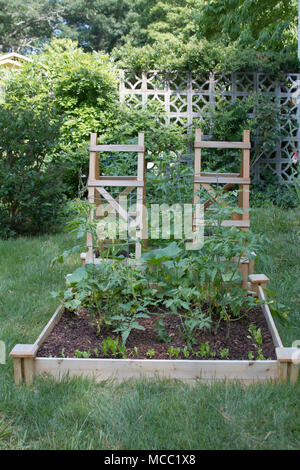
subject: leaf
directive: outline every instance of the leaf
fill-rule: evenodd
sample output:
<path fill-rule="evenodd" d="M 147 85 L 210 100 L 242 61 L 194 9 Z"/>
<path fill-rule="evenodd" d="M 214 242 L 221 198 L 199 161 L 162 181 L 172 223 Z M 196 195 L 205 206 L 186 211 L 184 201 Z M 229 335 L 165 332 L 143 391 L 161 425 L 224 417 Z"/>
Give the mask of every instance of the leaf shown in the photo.
<path fill-rule="evenodd" d="M 61 292 L 51 291 L 50 293 L 51 297 L 56 298 L 61 295 Z"/>
<path fill-rule="evenodd" d="M 130 333 L 130 330 L 127 330 L 123 331 L 121 335 L 123 344 L 126 344 L 127 339 Z"/>
<path fill-rule="evenodd" d="M 229 282 L 229 281 L 233 282 L 237 282 L 241 280 L 242 278 L 242 276 L 240 272 L 236 272 L 232 278 L 232 273 L 226 273 L 222 274 L 222 278 L 224 282 Z"/>
<path fill-rule="evenodd" d="M 181 301 L 180 303 L 183 308 L 187 310 L 191 309 L 190 308 L 190 307 L 189 303 L 185 301 Z"/>
<path fill-rule="evenodd" d="M 144 329 L 146 328 L 141 325 L 135 322 L 134 322 L 132 326 L 132 329 L 144 330 L 142 331 L 146 330 Z"/>
<path fill-rule="evenodd" d="M 76 284 L 88 278 L 88 275 L 86 270 L 85 267 L 81 267 L 77 269 L 71 274 L 68 274 L 66 277 L 67 282 L 71 284 Z"/>
<path fill-rule="evenodd" d="M 177 258 L 178 257 L 182 254 L 182 249 L 178 247 L 177 243 L 176 242 L 172 242 L 164 248 L 153 250 L 149 252 L 142 255 L 142 260 L 146 261 L 149 264 L 160 264 L 164 261 L 168 261 L 168 260 Z"/>

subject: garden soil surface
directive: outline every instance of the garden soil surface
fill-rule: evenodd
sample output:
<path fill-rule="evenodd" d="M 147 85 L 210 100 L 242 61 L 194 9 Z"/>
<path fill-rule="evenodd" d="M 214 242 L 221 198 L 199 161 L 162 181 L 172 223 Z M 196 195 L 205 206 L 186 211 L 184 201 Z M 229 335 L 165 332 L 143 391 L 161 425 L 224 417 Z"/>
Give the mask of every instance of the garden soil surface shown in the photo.
<path fill-rule="evenodd" d="M 187 358 L 183 356 L 182 350 L 186 344 L 179 332 L 179 319 L 173 314 L 164 312 L 163 319 L 167 334 L 173 340 L 168 343 L 161 342 L 158 338 L 156 325 L 157 321 L 162 319 L 162 314 L 151 314 L 149 318 L 141 319 L 140 323 L 146 330 L 132 330 L 126 342 L 127 354 L 128 358 L 150 359 L 146 352 L 151 348 L 156 352 L 152 359 L 170 359 L 168 352 L 168 347 L 180 348 L 181 352 L 178 357 L 172 357 L 172 359 L 213 359 L 249 360 L 248 353 L 252 352 L 255 360 L 257 356 L 257 347 L 248 330 L 250 323 L 261 329 L 262 339 L 262 353 L 265 359 L 276 360 L 275 351 L 271 335 L 261 309 L 257 307 L 252 309 L 245 318 L 230 323 L 230 334 L 227 338 L 227 325 L 223 320 L 215 333 L 214 323 L 209 330 L 199 331 L 195 335 L 197 342 L 193 347 L 193 352 Z M 76 357 L 75 350 L 89 352 L 89 358 L 106 358 L 110 356 L 104 356 L 101 350 L 102 340 L 107 337 L 117 339 L 117 334 L 113 332 L 113 328 L 103 327 L 98 335 L 89 313 L 84 309 L 75 314 L 66 310 L 60 321 L 38 351 L 37 357 Z M 201 344 L 209 342 L 210 350 L 216 355 L 203 357 L 196 354 Z M 229 350 L 229 358 L 221 357 L 221 352 L 224 348 Z"/>

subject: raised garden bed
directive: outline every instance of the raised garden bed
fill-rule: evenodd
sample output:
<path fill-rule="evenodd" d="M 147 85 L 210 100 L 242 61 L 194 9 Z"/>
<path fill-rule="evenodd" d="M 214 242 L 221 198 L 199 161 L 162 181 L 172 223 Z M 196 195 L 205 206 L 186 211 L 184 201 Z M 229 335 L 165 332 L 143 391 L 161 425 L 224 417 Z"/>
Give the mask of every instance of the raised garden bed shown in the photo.
<path fill-rule="evenodd" d="M 53 376 L 58 379 L 64 376 L 75 376 L 92 377 L 99 381 L 109 379 L 123 380 L 142 377 L 152 378 L 159 377 L 177 379 L 191 383 L 197 380 L 208 382 L 219 380 L 240 380 L 245 383 L 268 381 L 284 381 L 290 377 L 292 383 L 296 382 L 298 375 L 298 365 L 293 362 L 295 348 L 284 348 L 267 304 L 261 305 L 252 311 L 248 320 L 262 331 L 263 343 L 262 353 L 265 359 L 255 361 L 255 349 L 250 338 L 247 338 L 247 326 L 242 322 L 231 327 L 230 335 L 227 339 L 225 328 L 220 327 L 216 336 L 211 330 L 205 336 L 201 333 L 198 339 L 200 344 L 209 344 L 210 352 L 204 349 L 202 354 L 184 356 L 180 336 L 178 335 L 174 318 L 170 314 L 166 325 L 168 333 L 173 338 L 172 347 L 181 349 L 177 358 L 168 351 L 169 344 L 151 342 L 151 334 L 159 317 L 153 316 L 144 320 L 145 330 L 132 332 L 132 337 L 128 339 L 126 359 L 104 357 L 100 350 L 101 336 L 96 335 L 84 310 L 77 317 L 69 313 L 61 304 L 34 344 L 17 344 L 10 353 L 14 360 L 14 375 L 16 383 L 25 382 L 29 385 L 35 376 L 43 374 Z M 265 300 L 263 288 L 267 279 L 264 275 L 250 275 L 251 288 L 261 300 Z M 68 357 L 79 355 L 83 350 L 88 357 Z M 154 356 L 149 358 L 149 352 L 152 348 L 155 352 Z M 229 350 L 227 358 L 221 358 L 226 350 Z M 248 360 L 249 352 L 253 354 L 254 359 Z"/>

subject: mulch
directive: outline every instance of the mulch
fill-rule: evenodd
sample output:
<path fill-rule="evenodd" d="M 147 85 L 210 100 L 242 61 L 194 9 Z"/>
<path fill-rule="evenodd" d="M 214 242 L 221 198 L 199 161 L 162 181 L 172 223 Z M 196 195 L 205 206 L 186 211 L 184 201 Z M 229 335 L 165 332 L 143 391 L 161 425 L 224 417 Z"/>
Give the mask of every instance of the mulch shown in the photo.
<path fill-rule="evenodd" d="M 193 354 L 186 359 L 224 359 L 219 352 L 223 349 L 229 349 L 229 360 L 248 360 L 248 352 L 252 352 L 255 359 L 257 355 L 257 349 L 252 338 L 249 338 L 249 324 L 253 323 L 256 328 L 261 328 L 263 341 L 262 346 L 262 353 L 265 359 L 276 360 L 275 351 L 271 335 L 260 307 L 259 306 L 252 309 L 247 317 L 230 323 L 230 333 L 228 338 L 226 322 L 222 321 L 216 333 L 213 323 L 211 330 L 198 331 L 196 335 L 197 343 L 193 348 L 195 352 L 199 350 L 201 343 L 209 342 L 210 350 L 216 352 L 215 356 L 202 358 Z M 75 350 L 90 351 L 90 358 L 104 358 L 101 348 L 103 339 L 109 336 L 115 340 L 118 335 L 113 332 L 113 328 L 103 327 L 99 335 L 87 310 L 83 309 L 75 314 L 65 310 L 60 322 L 56 325 L 52 332 L 40 348 L 37 357 L 75 357 Z M 169 359 L 168 350 L 170 346 L 183 349 L 185 343 L 178 330 L 179 322 L 178 317 L 169 312 L 164 312 L 164 322 L 167 334 L 172 338 L 172 342 L 168 343 L 161 342 L 158 338 L 156 322 L 162 318 L 162 314 L 152 313 L 149 318 L 139 320 L 146 330 L 132 330 L 126 342 L 128 358 L 150 359 L 146 354 L 149 349 L 153 349 L 155 353 L 153 359 Z M 178 359 L 185 359 L 181 352 Z M 135 346 L 139 350 L 137 355 L 134 350 Z"/>

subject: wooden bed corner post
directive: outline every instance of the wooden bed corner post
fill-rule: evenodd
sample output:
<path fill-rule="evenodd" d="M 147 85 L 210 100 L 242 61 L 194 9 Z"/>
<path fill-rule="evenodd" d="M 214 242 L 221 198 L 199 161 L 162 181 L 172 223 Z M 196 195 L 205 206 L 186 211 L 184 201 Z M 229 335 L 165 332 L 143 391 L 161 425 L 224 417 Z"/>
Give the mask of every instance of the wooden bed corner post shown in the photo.
<path fill-rule="evenodd" d="M 286 374 L 289 379 L 291 386 L 295 386 L 299 376 L 300 351 L 297 347 L 277 347 L 276 350 L 277 359 L 286 370 Z"/>
<path fill-rule="evenodd" d="M 263 290 L 264 289 L 265 289 L 267 284 L 270 280 L 266 275 L 262 274 L 251 274 L 249 275 L 249 279 L 251 286 L 250 288 L 253 293 L 254 291 L 256 296 L 259 296 L 259 286 L 261 286 Z"/>
<path fill-rule="evenodd" d="M 14 364 L 14 378 L 17 385 L 24 381 L 28 385 L 32 383 L 34 375 L 34 359 L 36 355 L 38 348 L 36 344 L 17 344 L 13 349 L 9 355 L 13 358 Z"/>
<path fill-rule="evenodd" d="M 138 228 L 136 235 L 139 240 L 136 242 L 135 249 L 135 255 L 136 259 L 140 259 L 142 252 L 142 246 L 147 246 L 148 238 L 148 221 L 146 205 L 146 173 L 145 152 L 144 133 L 138 133 L 138 146 L 143 148 L 143 151 L 138 151 L 137 177 L 137 181 L 143 184 L 137 188 L 137 202 L 136 207 L 137 217 L 136 221 Z"/>

